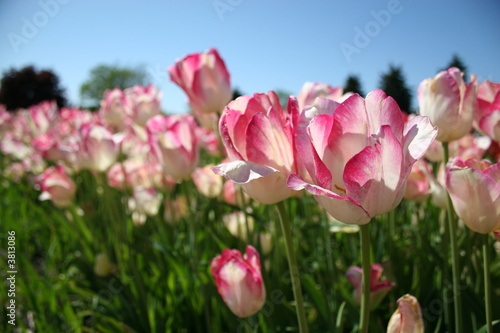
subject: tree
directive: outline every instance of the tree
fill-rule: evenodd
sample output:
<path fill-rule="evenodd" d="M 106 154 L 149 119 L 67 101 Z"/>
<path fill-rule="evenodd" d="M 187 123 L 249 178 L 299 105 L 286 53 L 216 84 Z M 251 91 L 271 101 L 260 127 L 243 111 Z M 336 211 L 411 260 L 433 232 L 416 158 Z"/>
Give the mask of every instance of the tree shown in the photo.
<path fill-rule="evenodd" d="M 384 91 L 388 95 L 395 99 L 399 106 L 401 110 L 408 113 L 412 113 L 411 106 L 411 98 L 412 96 L 410 90 L 406 85 L 405 80 L 401 67 L 397 67 L 391 64 L 387 73 L 382 74 L 380 82 L 380 89 Z"/>
<path fill-rule="evenodd" d="M 452 59 L 445 69 L 444 67 L 441 71 L 444 70 L 446 70 L 452 67 L 455 67 L 461 70 L 464 74 L 464 80 L 468 81 L 467 68 L 467 67 L 462 60 L 458 55 L 454 54 L 452 57 Z"/>
<path fill-rule="evenodd" d="M 364 96 L 364 94 L 361 87 L 361 84 L 357 75 L 349 75 L 346 81 L 344 88 L 344 93 L 350 92 L 359 94 L 360 96 Z"/>
<path fill-rule="evenodd" d="M 232 95 L 232 100 L 234 100 L 239 97 L 243 95 L 245 95 L 238 89 L 240 88 L 235 88 L 234 90 L 233 88 Z"/>
<path fill-rule="evenodd" d="M 12 68 L 4 73 L 1 81 L 0 94 L 0 104 L 5 105 L 6 109 L 13 112 L 20 108 L 26 108 L 46 100 L 55 101 L 59 107 L 65 106 L 67 102 L 65 96 L 64 89 L 60 87 L 58 75 L 49 70 L 44 70 L 38 71 L 32 66 L 28 66 L 18 70 Z"/>
<path fill-rule="evenodd" d="M 130 68 L 101 64 L 90 70 L 90 78 L 81 85 L 80 92 L 81 103 L 83 107 L 93 109 L 99 109 L 99 103 L 102 99 L 105 91 L 108 89 L 112 89 L 116 88 L 125 89 L 137 85 L 143 85 L 147 84 L 148 78 L 148 74 L 142 67 Z"/>

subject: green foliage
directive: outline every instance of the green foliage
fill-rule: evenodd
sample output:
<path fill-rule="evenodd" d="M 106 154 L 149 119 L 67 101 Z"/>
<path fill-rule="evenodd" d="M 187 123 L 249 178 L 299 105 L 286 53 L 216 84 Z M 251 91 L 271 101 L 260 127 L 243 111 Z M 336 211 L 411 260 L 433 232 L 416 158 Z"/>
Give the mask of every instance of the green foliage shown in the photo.
<path fill-rule="evenodd" d="M 401 110 L 408 113 L 412 113 L 411 102 L 411 92 L 407 85 L 405 81 L 404 75 L 401 67 L 390 65 L 387 73 L 382 74 L 379 85 L 379 88 L 385 92 L 389 96 L 394 98 L 398 104 Z"/>
<path fill-rule="evenodd" d="M 225 248 L 244 249 L 249 242 L 260 252 L 268 300 L 262 310 L 249 320 L 254 332 L 287 332 L 296 330 L 296 319 L 290 278 L 276 208 L 251 202 L 244 208 L 230 205 L 217 198 L 205 198 L 198 193 L 190 180 L 163 192 L 164 198 L 170 201 L 180 196 L 188 198 L 188 215 L 176 220 L 165 216 L 164 206 L 157 216 L 149 217 L 143 226 L 134 225 L 126 204 L 131 192 L 110 188 L 101 176 L 81 171 L 74 176 L 78 190 L 74 207 L 64 210 L 55 208 L 49 201 L 40 202 L 37 198 L 39 194 L 27 178 L 17 183 L 0 175 L 0 259 L 4 264 L 7 260 L 5 249 L 7 231 L 16 230 L 17 293 L 17 328 L 24 332 L 30 330 L 40 332 L 242 332 L 248 322 L 233 315 L 219 295 L 210 272 L 210 261 Z M 371 220 L 372 262 L 380 262 L 385 267 L 384 276 L 397 284 L 370 317 L 370 333 L 385 332 L 387 322 L 397 306 L 396 300 L 407 292 L 417 297 L 421 305 L 427 332 L 450 332 L 453 324 L 449 248 L 443 214 L 429 200 L 421 203 L 404 202 L 392 212 Z M 352 298 L 352 288 L 344 276 L 349 266 L 359 264 L 359 234 L 329 230 L 335 225 L 311 196 L 302 195 L 285 201 L 291 219 L 294 247 L 298 262 L 310 332 L 350 332 L 355 331 L 360 310 Z M 476 332 L 485 324 L 484 313 L 480 237 L 461 226 L 458 236 L 459 240 L 464 332 Z M 232 236 L 222 222 L 223 214 L 236 211 L 246 211 L 246 217 L 255 219 L 255 228 L 246 242 Z M 93 270 L 95 255 L 105 252 L 118 269 L 110 275 L 105 277 L 96 276 Z M 6 321 L 7 284 L 0 283 L 1 304 L 0 332 L 15 332 Z M 500 286 L 500 257 L 491 247 L 492 286 Z M 263 253 L 258 234 L 261 230 L 272 234 L 272 249 L 270 253 Z M 500 319 L 500 308 L 493 306 L 493 319 Z M 500 297 L 495 291 L 492 304 L 498 304 Z M 2 281 L 6 278 L 2 269 Z"/>
<path fill-rule="evenodd" d="M 80 95 L 82 106 L 89 109 L 97 109 L 105 91 L 105 90 L 117 88 L 124 89 L 137 85 L 144 85 L 147 83 L 148 75 L 144 68 L 141 67 L 131 68 L 100 64 L 91 70 L 89 79 L 82 84 L 80 88 Z"/>

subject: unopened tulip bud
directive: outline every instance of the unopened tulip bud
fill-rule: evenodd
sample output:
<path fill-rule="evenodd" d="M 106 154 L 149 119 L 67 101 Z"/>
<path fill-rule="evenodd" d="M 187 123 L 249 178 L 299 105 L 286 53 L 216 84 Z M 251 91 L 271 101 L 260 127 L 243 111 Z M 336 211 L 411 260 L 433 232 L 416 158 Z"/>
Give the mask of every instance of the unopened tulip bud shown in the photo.
<path fill-rule="evenodd" d="M 261 273 L 261 267 L 259 254 L 250 244 L 246 249 L 246 254 L 242 255 L 240 251 L 228 249 L 224 250 L 221 255 L 213 259 L 211 265 L 211 272 L 215 280 L 218 291 L 226 304 L 235 315 L 241 318 L 248 317 L 258 312 L 265 303 L 266 293 Z"/>
<path fill-rule="evenodd" d="M 424 333 L 424 325 L 422 317 L 421 309 L 417 299 L 413 296 L 407 294 L 402 297 L 397 301 L 398 305 L 398 309 L 394 313 L 391 318 L 388 324 L 387 333 Z"/>

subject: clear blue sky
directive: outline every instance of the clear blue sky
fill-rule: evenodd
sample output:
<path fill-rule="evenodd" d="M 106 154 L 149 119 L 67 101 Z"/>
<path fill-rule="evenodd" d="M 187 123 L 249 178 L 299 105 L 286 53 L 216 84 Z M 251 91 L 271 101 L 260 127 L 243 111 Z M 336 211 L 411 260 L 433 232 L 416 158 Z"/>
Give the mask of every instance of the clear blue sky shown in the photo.
<path fill-rule="evenodd" d="M 2 0 L 0 4 L 0 72 L 12 67 L 19 68 L 29 64 L 54 70 L 59 76 L 71 103 L 79 104 L 79 87 L 88 77 L 90 69 L 100 63 L 128 66 L 144 65 L 151 74 L 151 79 L 163 92 L 163 107 L 170 112 L 183 112 L 187 110 L 186 97 L 167 77 L 166 68 L 183 55 L 216 47 L 224 59 L 231 74 L 233 86 L 248 94 L 280 88 L 297 95 L 304 81 L 319 81 L 335 85 L 343 85 L 348 74 L 359 74 L 365 93 L 378 87 L 380 74 L 388 69 L 390 63 L 402 66 L 407 82 L 415 95 L 419 83 L 425 78 L 433 76 L 450 61 L 453 54 L 458 54 L 468 67 L 470 73 L 476 73 L 481 81 L 487 79 L 500 83 L 500 0 L 403 0 L 399 1 L 275 0 L 179 0 L 145 1 L 48 0 L 34 1 Z M 352 53 L 349 62 L 340 47 L 347 44 L 357 48 L 358 53 Z M 391 12 L 390 19 L 378 24 L 372 13 Z M 368 41 L 355 40 L 358 31 L 367 31 L 372 35 Z M 11 41 L 14 36 L 26 38 L 16 44 Z M 29 24 L 38 24 L 37 31 L 29 31 Z"/>

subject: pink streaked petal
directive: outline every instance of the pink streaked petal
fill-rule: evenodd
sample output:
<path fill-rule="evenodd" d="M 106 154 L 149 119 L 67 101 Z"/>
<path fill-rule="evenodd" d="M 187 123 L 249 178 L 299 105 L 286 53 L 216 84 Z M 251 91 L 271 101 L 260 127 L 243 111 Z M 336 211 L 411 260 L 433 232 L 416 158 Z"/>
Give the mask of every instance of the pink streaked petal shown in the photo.
<path fill-rule="evenodd" d="M 336 108 L 334 114 L 335 119 L 340 122 L 342 128 L 344 133 L 349 133 L 362 134 L 363 136 L 367 136 L 372 133 L 368 133 L 369 129 L 369 121 L 365 105 L 365 101 L 362 97 L 357 94 L 350 97 Z"/>
<path fill-rule="evenodd" d="M 234 124 L 235 120 L 234 119 L 238 117 L 236 113 L 232 115 L 225 112 L 221 117 L 219 125 L 219 129 L 221 137 L 221 141 L 223 142 L 225 149 L 226 147 L 226 152 L 230 160 L 242 160 L 244 159 L 243 155 L 247 156 L 244 151 L 242 155 L 234 145 L 232 135 L 231 133 L 235 133 L 230 130 L 230 128 L 233 129 L 230 124 Z M 244 145 L 244 141 L 242 139 L 240 147 L 246 151 L 246 149 Z"/>
<path fill-rule="evenodd" d="M 480 119 L 479 123 L 479 127 L 480 131 L 487 135 L 496 141 L 500 141 L 500 108 L 486 115 Z"/>
<path fill-rule="evenodd" d="M 212 171 L 218 175 L 223 176 L 227 179 L 239 184 L 245 184 L 253 180 L 268 176 L 272 174 L 278 172 L 278 170 L 268 166 L 257 164 L 253 162 L 249 161 L 236 161 L 222 164 L 212 167 Z"/>
<path fill-rule="evenodd" d="M 485 234 L 500 228 L 500 185 L 497 180 L 485 175 L 480 170 L 469 168 L 459 168 L 453 167 L 448 170 L 446 184 L 455 209 L 458 215 L 470 229 L 476 232 Z M 499 172 L 494 169 L 490 172 L 493 174 Z"/>
<path fill-rule="evenodd" d="M 256 163 L 261 164 L 268 165 L 282 171 L 291 171 L 293 163 L 293 148 L 291 144 L 291 134 L 288 128 L 281 126 L 274 110 L 269 111 L 270 118 L 261 113 L 258 113 L 254 115 L 248 125 L 246 135 L 247 149 L 246 153 L 248 159 Z"/>
<path fill-rule="evenodd" d="M 349 267 L 346 274 L 345 275 L 348 279 L 352 286 L 355 288 L 361 287 L 362 283 L 362 277 L 363 273 L 361 268 L 356 266 L 352 266 L 350 267 Z"/>
<path fill-rule="evenodd" d="M 380 141 L 373 146 L 368 146 L 362 151 L 347 162 L 344 172 L 344 181 L 348 195 L 361 204 L 362 207 L 372 216 L 374 216 L 385 213 L 393 209 L 399 202 L 405 180 L 402 176 L 402 163 L 403 159 L 401 146 L 388 125 L 383 125 L 377 139 Z"/>
<path fill-rule="evenodd" d="M 396 101 L 392 97 L 388 97 L 382 90 L 372 90 L 366 97 L 366 110 L 369 121 L 370 130 L 370 134 L 376 134 L 382 125 L 390 125 L 397 139 L 401 142 L 404 123 L 403 115 Z"/>
<path fill-rule="evenodd" d="M 403 143 L 406 161 L 406 167 L 410 167 L 415 161 L 420 159 L 424 155 L 435 139 L 439 129 L 433 125 L 428 117 L 416 116 L 407 123 L 404 128 L 404 139 Z"/>
<path fill-rule="evenodd" d="M 287 186 L 295 190 L 305 190 L 316 197 L 315 198 L 322 207 L 332 216 L 343 223 L 350 224 L 356 224 L 361 225 L 366 224 L 370 221 L 370 217 L 366 211 L 355 201 L 351 198 L 347 197 L 343 197 L 333 192 L 315 185 L 307 183 L 295 174 L 291 174 L 288 178 L 287 182 Z"/>
<path fill-rule="evenodd" d="M 332 130 L 334 119 L 332 115 L 321 114 L 312 119 L 308 127 L 308 133 L 312 144 L 320 159 L 325 160 L 325 153 L 329 152 L 327 149 L 329 142 L 330 134 Z"/>

